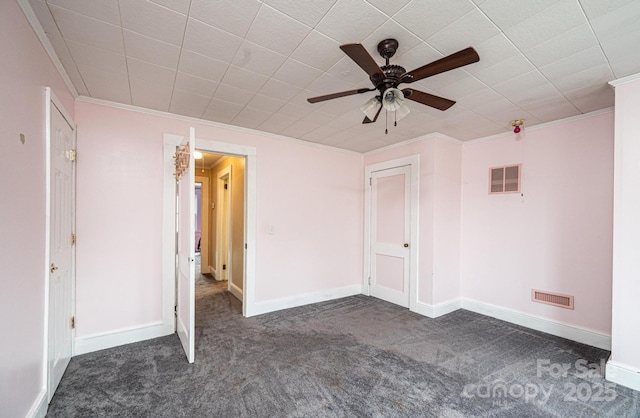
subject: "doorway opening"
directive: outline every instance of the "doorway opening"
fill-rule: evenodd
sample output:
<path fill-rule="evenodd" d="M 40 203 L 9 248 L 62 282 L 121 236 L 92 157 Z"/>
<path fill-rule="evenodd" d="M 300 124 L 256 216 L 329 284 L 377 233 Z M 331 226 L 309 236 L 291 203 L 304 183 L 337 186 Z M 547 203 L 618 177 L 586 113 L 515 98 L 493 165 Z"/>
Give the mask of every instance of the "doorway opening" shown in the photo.
<path fill-rule="evenodd" d="M 195 154 L 195 206 L 194 210 L 196 239 L 195 276 L 195 288 L 196 326 L 200 324 L 200 319 L 208 316 L 206 311 L 213 308 L 208 302 L 214 294 L 228 291 L 231 304 L 241 313 L 242 309 L 245 268 L 245 163 L 245 157 L 198 150 Z"/>

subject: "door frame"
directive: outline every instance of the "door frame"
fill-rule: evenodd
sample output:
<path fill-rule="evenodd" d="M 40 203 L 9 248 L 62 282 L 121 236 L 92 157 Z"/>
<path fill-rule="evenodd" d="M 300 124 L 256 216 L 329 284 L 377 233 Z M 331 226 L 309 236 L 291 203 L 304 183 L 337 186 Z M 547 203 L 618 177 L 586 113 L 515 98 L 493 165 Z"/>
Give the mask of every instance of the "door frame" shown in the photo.
<path fill-rule="evenodd" d="M 201 232 L 201 246 L 200 251 L 201 263 L 200 274 L 206 274 L 210 272 L 210 268 L 209 239 L 210 235 L 209 226 L 209 214 L 211 206 L 211 199 L 209 195 L 209 186 L 210 178 L 208 177 L 195 175 L 195 182 L 201 184 L 201 207 L 199 208 L 200 212 Z"/>
<path fill-rule="evenodd" d="M 257 194 L 256 190 L 257 180 L 257 151 L 255 147 L 196 138 L 194 149 L 218 154 L 233 155 L 245 158 L 245 206 L 244 210 L 245 226 L 245 252 L 244 261 L 242 310 L 245 317 L 254 316 L 257 312 L 255 299 L 257 222 L 256 212 Z M 162 308 L 163 330 L 168 334 L 175 331 L 174 309 L 175 303 L 175 274 L 176 262 L 175 209 L 176 201 L 175 194 L 174 161 L 175 147 L 183 141 L 184 135 L 164 133 L 164 140 L 163 211 L 163 225 Z"/>
<path fill-rule="evenodd" d="M 51 129 L 52 106 L 56 107 L 72 128 L 74 149 L 77 147 L 77 126 L 61 102 L 50 87 L 45 87 L 45 236 L 44 291 L 44 337 L 42 385 L 47 395 L 47 404 L 53 396 L 49 384 L 50 372 L 49 365 L 49 318 L 50 279 L 51 249 L 50 243 L 51 235 L 51 153 L 52 134 Z M 71 309 L 72 317 L 76 316 L 76 300 L 75 296 L 76 282 L 76 245 L 71 245 Z M 76 164 L 72 164 L 71 191 L 72 233 L 76 234 L 76 211 L 75 207 L 76 193 Z M 76 354 L 76 329 L 71 328 L 71 358 Z"/>
<path fill-rule="evenodd" d="M 371 296 L 370 288 L 371 268 L 372 256 L 371 258 L 372 245 L 371 241 L 372 235 L 372 210 L 373 206 L 372 197 L 372 173 L 405 166 L 410 166 L 410 229 L 409 280 L 409 307 L 411 311 L 417 312 L 418 300 L 418 282 L 419 216 L 420 176 L 420 155 L 416 154 L 408 156 L 381 162 L 365 166 L 364 187 L 364 258 L 364 270 L 362 293 Z"/>
<path fill-rule="evenodd" d="M 228 290 L 231 290 L 231 278 L 232 258 L 232 236 L 231 232 L 232 224 L 231 199 L 232 187 L 232 170 L 231 166 L 227 166 L 220 171 L 215 179 L 217 188 L 216 205 L 217 205 L 216 216 L 216 252 L 215 256 L 216 260 L 215 266 L 216 280 L 223 280 L 225 275 L 221 266 L 225 263 L 227 267 L 226 278 L 228 281 Z M 227 222 L 226 229 L 226 243 L 223 242 L 223 238 L 220 232 L 225 221 Z M 224 243 L 226 246 L 227 260 L 221 260 L 221 254 Z M 228 186 L 226 199 L 223 198 L 224 190 L 223 186 L 225 182 L 224 177 Z M 222 206 L 221 202 L 225 203 Z"/>

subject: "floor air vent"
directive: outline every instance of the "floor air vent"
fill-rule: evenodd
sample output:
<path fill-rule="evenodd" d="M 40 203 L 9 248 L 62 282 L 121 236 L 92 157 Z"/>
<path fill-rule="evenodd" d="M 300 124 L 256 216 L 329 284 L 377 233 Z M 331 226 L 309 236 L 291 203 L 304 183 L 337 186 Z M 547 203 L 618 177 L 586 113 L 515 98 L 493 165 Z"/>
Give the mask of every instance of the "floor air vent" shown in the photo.
<path fill-rule="evenodd" d="M 574 309 L 574 296 L 570 295 L 563 294 L 532 289 L 532 301 L 548 304 L 569 309 Z"/>

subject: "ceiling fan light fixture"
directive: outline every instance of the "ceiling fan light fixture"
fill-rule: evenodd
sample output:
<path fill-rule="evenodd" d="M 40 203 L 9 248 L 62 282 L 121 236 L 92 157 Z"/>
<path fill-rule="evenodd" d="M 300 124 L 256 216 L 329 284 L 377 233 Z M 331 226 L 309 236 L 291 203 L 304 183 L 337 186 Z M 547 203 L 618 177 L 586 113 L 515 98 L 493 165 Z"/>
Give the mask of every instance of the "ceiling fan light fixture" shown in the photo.
<path fill-rule="evenodd" d="M 400 89 L 396 88 L 389 88 L 384 91 L 382 98 L 382 103 L 386 111 L 395 111 L 399 109 L 403 105 L 404 97 L 404 93 Z"/>
<path fill-rule="evenodd" d="M 365 104 L 360 107 L 360 109 L 370 120 L 374 120 L 376 114 L 380 105 L 380 101 L 379 101 L 377 96 L 376 96 L 367 101 Z"/>
<path fill-rule="evenodd" d="M 395 112 L 395 120 L 396 122 L 400 120 L 406 116 L 410 113 L 410 109 L 407 105 L 401 104 Z"/>

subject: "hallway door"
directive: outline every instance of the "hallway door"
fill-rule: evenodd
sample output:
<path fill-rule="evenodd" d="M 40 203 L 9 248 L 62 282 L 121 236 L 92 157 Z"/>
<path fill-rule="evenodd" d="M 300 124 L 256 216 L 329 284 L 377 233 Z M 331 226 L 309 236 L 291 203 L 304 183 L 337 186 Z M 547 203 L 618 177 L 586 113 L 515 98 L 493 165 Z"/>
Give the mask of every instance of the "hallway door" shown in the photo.
<path fill-rule="evenodd" d="M 208 177 L 195 175 L 195 182 L 201 184 L 201 203 L 199 208 L 197 208 L 200 214 L 201 229 L 200 242 L 200 247 L 201 263 L 200 274 L 206 274 L 210 273 L 211 262 L 210 259 L 210 223 L 209 223 L 211 208 L 211 200 L 209 192 L 209 186 L 210 178 Z"/>
<path fill-rule="evenodd" d="M 48 303 L 48 335 L 47 384 L 48 402 L 52 398 L 72 356 L 73 329 L 74 325 L 73 312 L 74 286 L 74 254 L 73 247 L 75 243 L 74 226 L 74 181 L 75 137 L 73 127 L 54 103 L 50 100 L 49 106 L 50 127 L 49 136 L 50 158 L 49 156 L 50 178 L 49 270 Z"/>
<path fill-rule="evenodd" d="M 370 295 L 409 308 L 410 236 L 410 208 L 411 166 L 404 166 L 373 172 L 371 178 L 371 265 L 370 270 L 371 274 Z"/>
<path fill-rule="evenodd" d="M 194 213 L 195 197 L 194 153 L 195 139 L 194 128 L 190 128 L 189 138 L 181 145 L 189 150 L 189 160 L 186 172 L 178 179 L 177 188 L 178 203 L 177 208 L 177 277 L 177 301 L 176 305 L 177 327 L 177 332 L 189 362 L 193 364 L 195 355 L 195 341 L 194 337 L 195 329 L 195 221 Z"/>
<path fill-rule="evenodd" d="M 227 167 L 220 171 L 217 181 L 217 197 L 218 205 L 216 229 L 217 233 L 217 253 L 216 270 L 217 274 L 216 278 L 219 280 L 229 280 L 228 285 L 230 289 L 231 283 L 230 279 L 231 263 L 231 210 L 231 167 Z"/>

